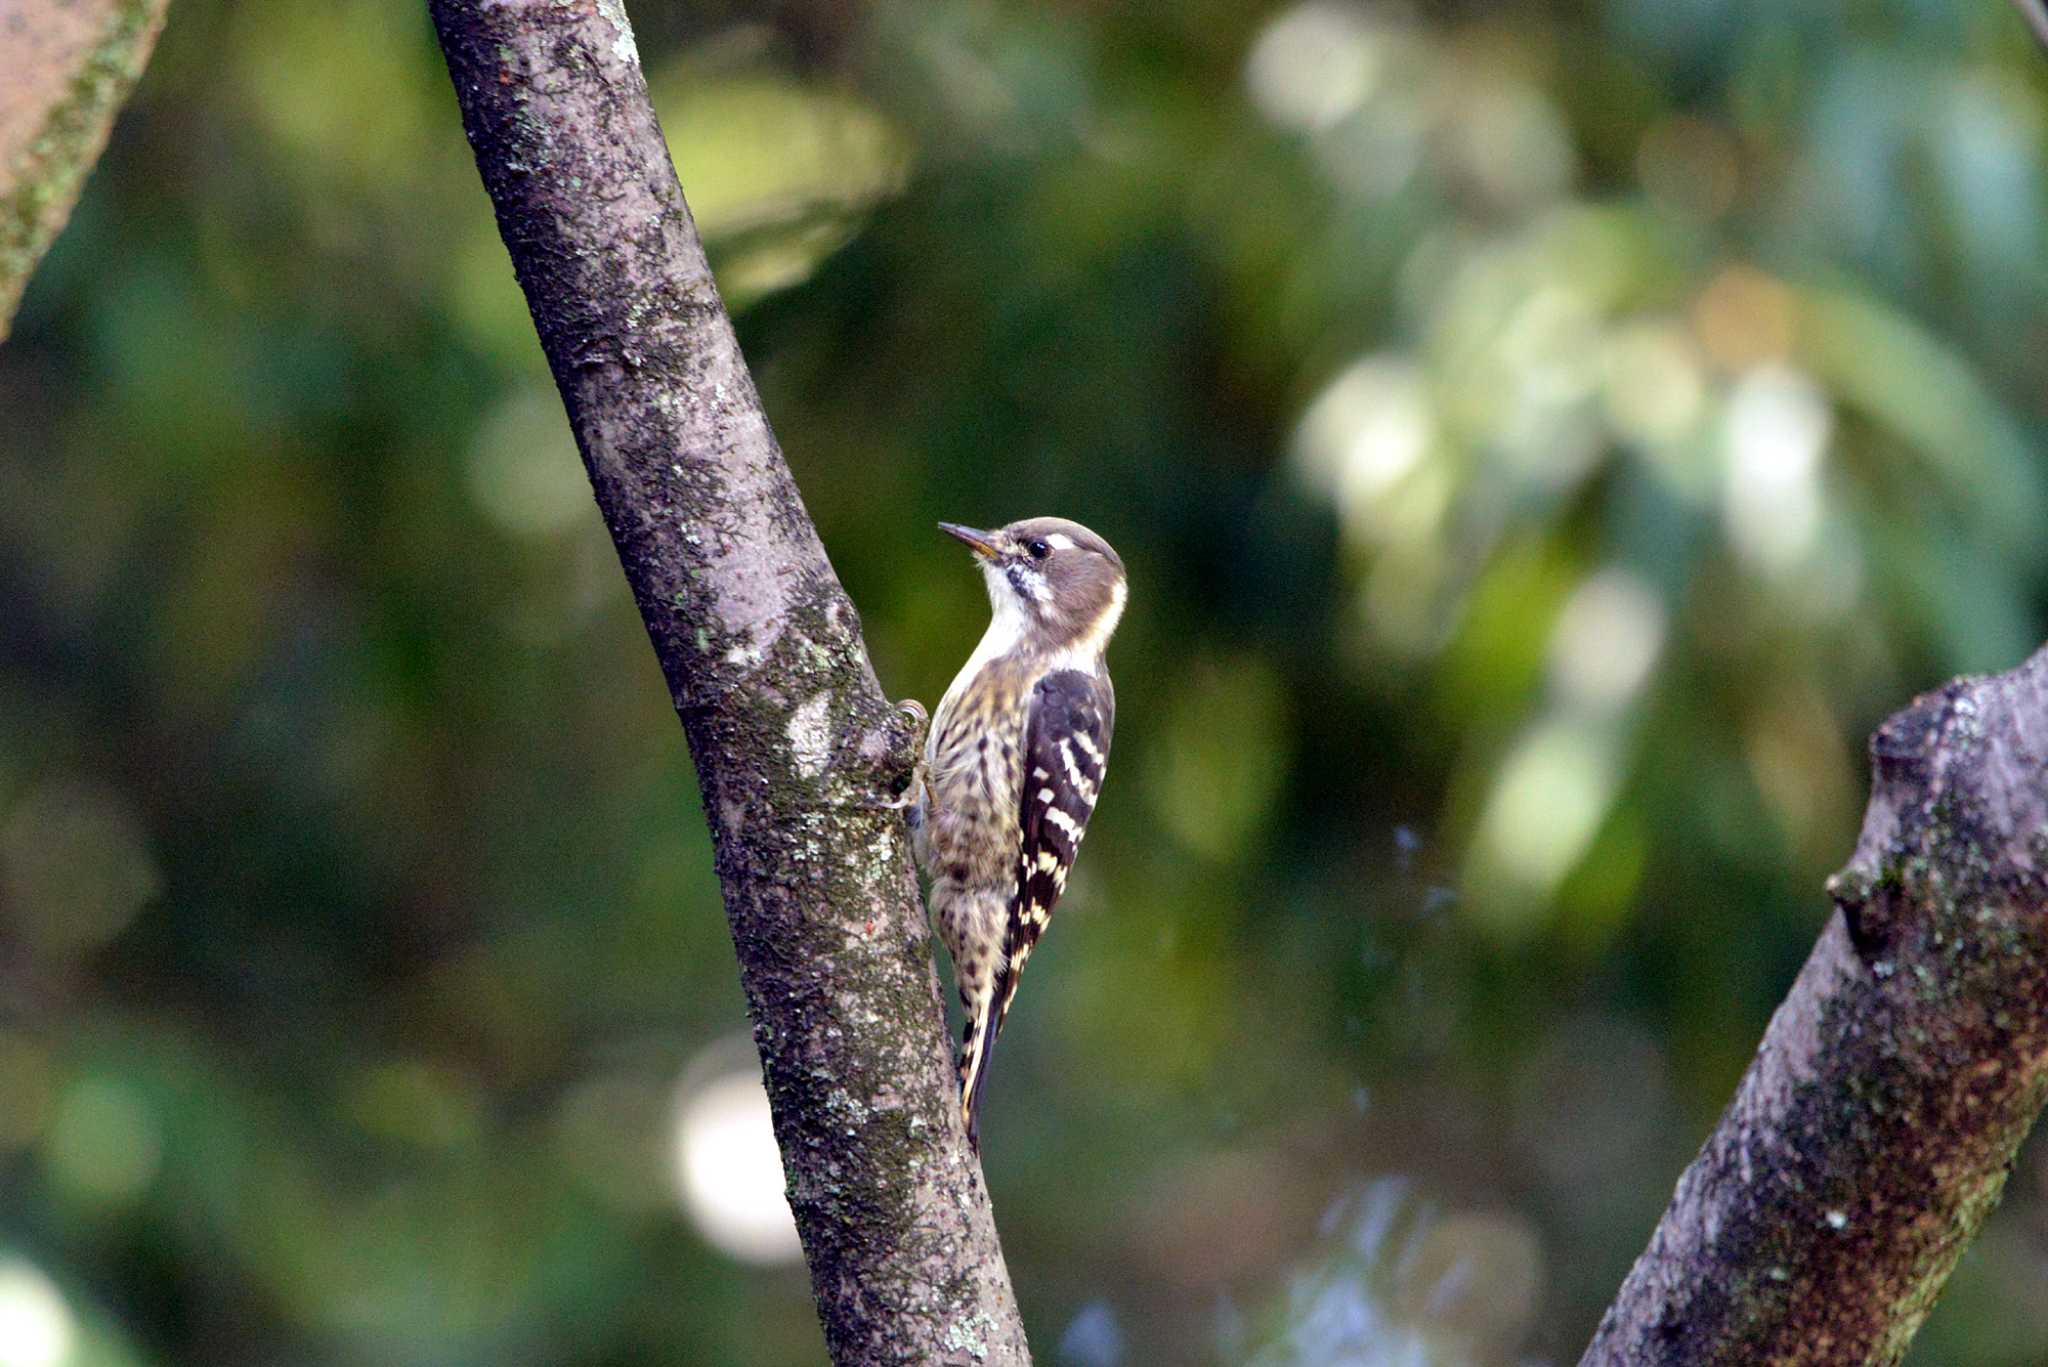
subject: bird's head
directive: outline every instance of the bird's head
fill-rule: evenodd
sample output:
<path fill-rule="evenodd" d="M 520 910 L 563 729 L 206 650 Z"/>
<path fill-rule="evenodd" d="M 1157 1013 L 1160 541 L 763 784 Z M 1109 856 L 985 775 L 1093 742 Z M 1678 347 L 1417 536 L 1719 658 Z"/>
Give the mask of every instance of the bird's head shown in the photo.
<path fill-rule="evenodd" d="M 985 531 L 949 523 L 939 523 L 941 530 L 970 547 L 984 576 L 997 623 L 1013 620 L 1019 631 L 1054 649 L 1079 647 L 1087 654 L 1099 653 L 1115 629 L 1126 600 L 1127 586 L 1123 561 L 1105 540 L 1080 524 L 1060 518 L 1042 517 L 1017 521 L 998 529 Z"/>

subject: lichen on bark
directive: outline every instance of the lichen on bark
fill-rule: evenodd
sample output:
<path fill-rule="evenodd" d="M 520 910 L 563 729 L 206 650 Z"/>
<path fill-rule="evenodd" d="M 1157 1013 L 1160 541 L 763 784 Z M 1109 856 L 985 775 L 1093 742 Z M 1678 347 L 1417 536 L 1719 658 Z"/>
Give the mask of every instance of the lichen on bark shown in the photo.
<path fill-rule="evenodd" d="M 612 0 L 433 0 L 430 5 L 477 162 L 593 486 L 691 746 L 794 1210 L 828 1347 L 836 1362 L 1025 1363 L 1029 1357 L 980 1172 L 962 1130 L 927 929 L 900 817 L 883 806 L 904 784 L 919 738 L 877 685 L 853 606 L 837 581 L 759 404 L 658 129 L 622 8 Z"/>
<path fill-rule="evenodd" d="M 1827 886 L 1836 909 L 1712 1136 L 1680 1180 L 1670 1208 L 1601 1324 L 1585 1363 L 1894 1363 L 1903 1356 L 1960 1257 L 1998 1201 L 2014 1156 L 2048 1099 L 2048 867 L 2040 857 L 2048 810 L 2048 649 L 2007 674 L 1959 680 L 1916 701 L 1880 727 L 1871 742 L 1873 789 L 1856 853 Z"/>

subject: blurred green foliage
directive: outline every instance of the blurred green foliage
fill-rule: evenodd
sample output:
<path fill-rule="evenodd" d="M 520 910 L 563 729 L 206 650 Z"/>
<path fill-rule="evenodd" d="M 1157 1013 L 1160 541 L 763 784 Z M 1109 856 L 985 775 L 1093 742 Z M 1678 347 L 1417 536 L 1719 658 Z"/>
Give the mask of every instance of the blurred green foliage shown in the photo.
<path fill-rule="evenodd" d="M 1005 1039 L 989 1100 L 987 1170 L 1039 1357 L 1051 1362 L 1472 1363 L 1573 1360 L 1823 921 L 1820 880 L 1851 848 L 1863 796 L 1862 736 L 1889 710 L 1955 672 L 2007 667 L 2040 642 L 2048 600 L 2048 482 L 2034 453 L 2048 409 L 2046 62 L 2005 8 L 1892 1 L 1533 0 L 1524 6 L 885 3 L 637 6 L 649 75 L 772 416 L 892 692 L 935 700 L 982 626 L 981 590 L 932 521 L 1073 515 L 1124 552 L 1136 589 L 1113 659 L 1123 705 L 1110 795 Z M 741 1178 L 745 1126 L 682 1144 L 745 1022 L 686 752 L 582 476 L 479 186 L 423 13 L 365 0 L 306 6 L 179 0 L 155 63 L 0 362 L 0 1363 L 794 1363 L 822 1357 L 803 1274 L 772 1229 L 743 1248 L 678 1199 L 677 1168 Z M 2048 1158 L 2032 1149 L 1914 1360 L 2018 1364 L 2048 1355 Z"/>

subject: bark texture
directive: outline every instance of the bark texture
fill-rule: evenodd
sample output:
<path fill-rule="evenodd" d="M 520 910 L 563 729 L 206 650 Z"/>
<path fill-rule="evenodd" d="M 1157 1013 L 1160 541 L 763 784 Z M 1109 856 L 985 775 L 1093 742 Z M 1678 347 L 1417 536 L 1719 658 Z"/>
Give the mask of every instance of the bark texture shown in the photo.
<path fill-rule="evenodd" d="M 789 1186 L 828 1346 L 836 1363 L 1025 1363 L 1028 1353 L 981 1174 L 961 1130 L 929 936 L 898 816 L 865 808 L 907 778 L 918 738 L 877 687 L 853 608 L 833 573 L 761 409 L 650 105 L 632 34 L 619 0 L 433 0 L 430 5 L 484 184 L 695 760 Z"/>
<path fill-rule="evenodd" d="M 1827 886 L 1838 908 L 1767 1032 L 1757 1056 L 1599 1328 L 1584 1364 L 1897 1363 L 1956 1263 L 2001 1195 L 2013 1157 L 2048 1098 L 2048 649 L 2008 674 L 1955 681 L 1890 718 L 1871 739 L 1873 788 L 1856 854 Z"/>
<path fill-rule="evenodd" d="M 6 339 L 28 279 L 67 220 L 87 176 L 101 154 L 113 122 L 146 65 L 165 16 L 169 0 L 0 0 L 0 342 Z"/>

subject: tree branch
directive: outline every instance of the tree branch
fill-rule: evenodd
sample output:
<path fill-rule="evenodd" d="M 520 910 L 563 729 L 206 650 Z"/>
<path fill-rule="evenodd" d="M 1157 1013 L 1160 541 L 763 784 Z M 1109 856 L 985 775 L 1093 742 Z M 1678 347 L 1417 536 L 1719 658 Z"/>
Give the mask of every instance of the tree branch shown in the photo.
<path fill-rule="evenodd" d="M 2016 1152 L 2048 1098 L 2048 648 L 2006 675 L 1958 680 L 1891 717 L 1871 739 L 1873 789 L 1855 856 L 1827 885 L 1838 909 L 1771 1024 L 1749 1071 L 1598 1329 L 1583 1364 L 1892 1363 L 1899 1361 L 1964 1250 L 1999 1199 Z"/>
<path fill-rule="evenodd" d="M 0 0 L 0 342 L 5 342 L 27 281 L 66 222 L 87 176 L 103 150 L 113 122 L 146 65 L 165 17 L 168 0 Z"/>
<path fill-rule="evenodd" d="M 2036 40 L 2044 49 L 2048 49 L 2048 6 L 2044 6 L 2043 0 L 2013 0 L 2013 4 Z"/>
<path fill-rule="evenodd" d="M 478 165 L 602 509 L 690 741 L 789 1184 L 829 1350 L 836 1362 L 1026 1363 L 1028 1353 L 980 1171 L 961 1130 L 927 927 L 898 817 L 871 808 L 907 775 L 918 739 L 878 688 L 853 609 L 831 568 L 765 418 L 673 171 L 620 0 L 431 0 L 430 6 Z"/>

